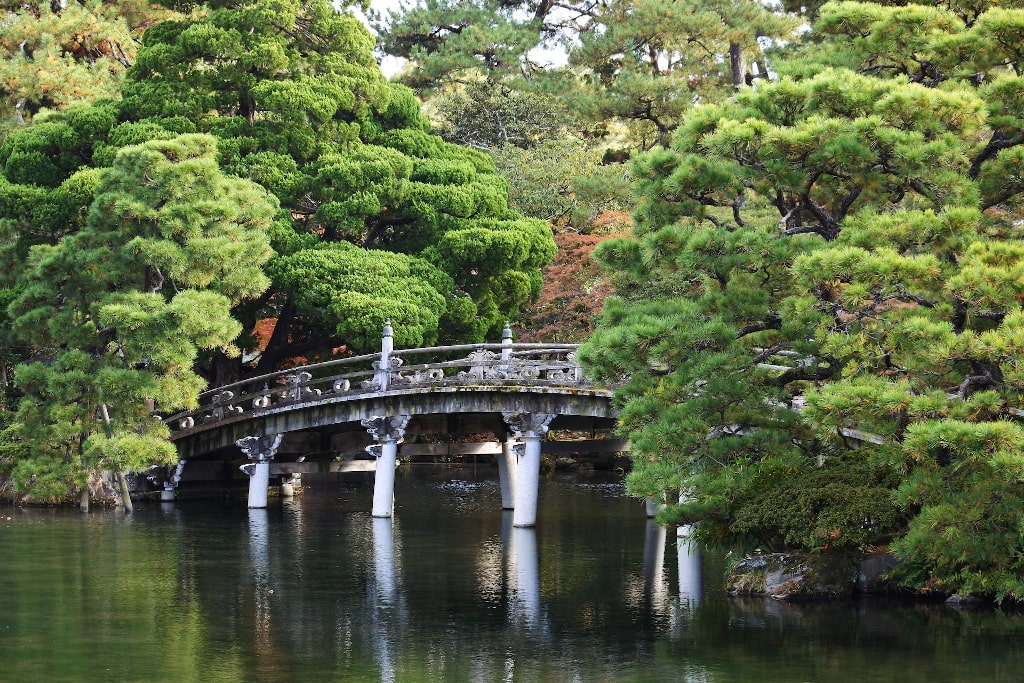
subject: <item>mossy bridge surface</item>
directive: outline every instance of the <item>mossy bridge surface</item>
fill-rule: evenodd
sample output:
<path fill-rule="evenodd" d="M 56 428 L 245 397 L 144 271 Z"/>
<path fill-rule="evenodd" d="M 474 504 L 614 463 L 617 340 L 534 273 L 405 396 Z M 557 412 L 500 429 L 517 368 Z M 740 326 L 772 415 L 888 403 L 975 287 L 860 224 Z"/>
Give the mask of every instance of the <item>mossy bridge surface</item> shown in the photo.
<path fill-rule="evenodd" d="M 270 477 L 280 477 L 284 486 L 303 473 L 375 469 L 373 516 L 390 517 L 393 504 L 394 469 L 399 454 L 412 456 L 488 452 L 488 444 L 457 444 L 482 434 L 494 436 L 504 508 L 514 508 L 514 525 L 534 525 L 542 443 L 550 429 L 587 438 L 549 443 L 562 453 L 626 450 L 624 441 L 594 438 L 614 428 L 613 390 L 590 383 L 575 360 L 576 344 L 515 344 L 507 327 L 501 344 L 480 344 L 394 350 L 390 324 L 384 330 L 381 352 L 299 367 L 218 387 L 201 395 L 199 408 L 167 417 L 181 460 L 175 473 L 164 482 L 164 493 L 173 496 L 178 482 L 206 471 L 245 472 L 249 477 L 249 507 L 266 507 Z"/>

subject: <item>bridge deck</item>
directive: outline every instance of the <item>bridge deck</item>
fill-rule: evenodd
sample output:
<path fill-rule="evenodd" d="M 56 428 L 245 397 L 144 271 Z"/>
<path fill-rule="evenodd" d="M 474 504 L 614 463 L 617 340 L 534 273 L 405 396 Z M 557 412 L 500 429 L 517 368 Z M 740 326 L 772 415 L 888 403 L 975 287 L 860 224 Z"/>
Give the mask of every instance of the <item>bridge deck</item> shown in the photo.
<path fill-rule="evenodd" d="M 424 432 L 437 428 L 437 416 L 476 416 L 477 430 L 497 433 L 506 429 L 499 420 L 502 413 L 545 413 L 557 415 L 553 429 L 610 429 L 614 423 L 615 412 L 611 404 L 612 390 L 589 383 L 574 358 L 575 344 L 513 344 L 508 340 L 502 344 L 477 344 L 391 351 L 386 344 L 380 353 L 334 360 L 260 376 L 205 392 L 200 398 L 200 408 L 166 418 L 182 458 L 200 457 L 231 446 L 245 436 L 315 432 L 328 436 L 346 431 L 360 431 L 359 422 L 372 416 L 405 414 L 413 417 L 412 430 Z M 405 358 L 426 359 L 418 364 L 405 364 Z M 499 419 L 487 422 L 485 414 Z"/>

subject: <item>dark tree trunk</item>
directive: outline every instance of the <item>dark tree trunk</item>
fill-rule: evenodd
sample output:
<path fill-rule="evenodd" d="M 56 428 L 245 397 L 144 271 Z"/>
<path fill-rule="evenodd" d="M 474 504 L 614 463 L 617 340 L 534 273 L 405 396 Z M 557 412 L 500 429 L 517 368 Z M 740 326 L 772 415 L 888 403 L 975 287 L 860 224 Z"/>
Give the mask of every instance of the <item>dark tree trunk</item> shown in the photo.
<path fill-rule="evenodd" d="M 730 43 L 729 48 L 729 53 L 731 65 L 733 87 L 734 91 L 737 91 L 746 84 L 746 66 L 744 61 L 743 50 L 742 46 L 738 43 Z"/>
<path fill-rule="evenodd" d="M 290 337 L 291 324 L 296 314 L 296 308 L 292 300 L 288 299 L 282 307 L 270 339 L 266 347 L 262 353 L 256 367 L 255 372 L 258 375 L 269 373 L 275 371 L 277 363 L 284 358 Z"/>

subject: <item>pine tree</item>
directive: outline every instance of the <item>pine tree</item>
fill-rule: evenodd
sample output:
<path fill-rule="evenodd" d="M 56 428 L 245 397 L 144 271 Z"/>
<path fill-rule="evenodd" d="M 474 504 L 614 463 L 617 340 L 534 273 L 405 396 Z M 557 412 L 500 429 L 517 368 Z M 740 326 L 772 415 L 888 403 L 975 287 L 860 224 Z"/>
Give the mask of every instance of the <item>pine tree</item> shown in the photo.
<path fill-rule="evenodd" d="M 61 109 L 71 104 L 117 96 L 125 70 L 134 62 L 140 36 L 147 27 L 174 16 L 173 12 L 144 0 L 90 0 L 70 3 L 51 2 L 4 3 L 5 20 L 0 32 L 0 99 L 4 103 L 0 121 L 0 136 L 13 128 L 26 125 L 40 111 Z"/>
<path fill-rule="evenodd" d="M 507 2 L 496 0 L 457 2 L 433 0 L 391 13 L 387 22 L 377 19 L 383 52 L 408 59 L 414 65 L 398 77 L 422 94 L 445 84 L 485 78 L 527 91 L 541 92 L 593 123 L 625 122 L 629 126 L 633 146 L 644 148 L 667 141 L 685 111 L 696 102 L 719 98 L 755 76 L 764 77 L 768 71 L 761 43 L 790 37 L 797 23 L 792 17 L 766 9 L 763 4 L 741 0 L 727 3 L 677 2 L 666 0 L 644 0 L 629 2 Z M 538 46 L 565 55 L 566 65 L 539 64 Z"/>
<path fill-rule="evenodd" d="M 640 195 L 636 237 L 606 246 L 601 255 L 618 281 L 621 300 L 609 303 L 600 329 L 582 355 L 602 377 L 630 377 L 618 394 L 637 465 L 629 483 L 636 494 L 654 495 L 678 489 L 688 501 L 670 507 L 664 520 L 697 522 L 704 538 L 755 541 L 772 548 L 848 548 L 880 543 L 895 535 L 904 580 L 912 586 L 1022 598 L 1020 555 L 1020 415 L 1022 388 L 1019 366 L 1024 247 L 1018 234 L 1023 101 L 1019 57 L 1022 10 L 1015 7 L 883 5 L 843 2 L 823 5 L 805 50 L 779 68 L 788 77 L 738 93 L 733 101 L 696 108 L 676 133 L 671 148 L 651 150 L 635 167 Z"/>
<path fill-rule="evenodd" d="M 0 452 L 9 465 L 16 488 L 37 500 L 51 500 L 75 489 L 81 492 L 83 509 L 88 507 L 90 480 L 104 470 L 119 473 L 125 509 L 132 509 L 123 473 L 177 460 L 167 427 L 154 412 L 194 407 L 205 383 L 192 369 L 200 353 L 217 350 L 237 355 L 233 342 L 242 328 L 230 313 L 233 304 L 259 295 L 270 283 L 260 270 L 271 254 L 267 233 L 276 207 L 273 198 L 254 183 L 224 175 L 215 163 L 216 141 L 208 135 L 188 135 L 123 148 L 100 178 L 84 226 L 56 243 L 33 246 L 18 281 L 18 293 L 8 308 L 15 334 L 36 348 L 35 358 L 17 367 L 15 381 L 23 397 L 0 442 Z"/>

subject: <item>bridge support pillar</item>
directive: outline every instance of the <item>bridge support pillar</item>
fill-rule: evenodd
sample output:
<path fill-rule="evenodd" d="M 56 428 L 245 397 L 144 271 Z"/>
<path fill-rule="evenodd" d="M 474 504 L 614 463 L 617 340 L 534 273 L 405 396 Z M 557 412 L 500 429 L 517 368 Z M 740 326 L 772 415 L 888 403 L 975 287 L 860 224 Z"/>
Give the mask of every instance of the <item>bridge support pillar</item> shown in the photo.
<path fill-rule="evenodd" d="M 187 461 L 181 458 L 177 464 L 171 477 L 164 481 L 160 496 L 161 502 L 174 502 L 176 498 L 176 490 L 181 480 L 184 467 Z"/>
<path fill-rule="evenodd" d="M 502 451 L 498 459 L 499 481 L 503 510 L 510 510 L 514 508 L 517 473 L 517 455 L 514 450 L 518 443 L 512 435 L 508 435 L 502 444 Z"/>
<path fill-rule="evenodd" d="M 266 436 L 249 436 L 235 442 L 246 456 L 254 462 L 243 465 L 240 469 L 250 477 L 248 499 L 248 508 L 266 508 L 268 504 L 269 472 L 270 464 L 282 440 L 282 434 L 275 434 Z"/>
<path fill-rule="evenodd" d="M 652 497 L 647 497 L 645 503 L 646 514 L 648 518 L 654 518 L 661 510 L 665 508 L 663 497 L 661 499 Z"/>
<path fill-rule="evenodd" d="M 514 497 L 513 527 L 533 527 L 536 523 L 541 457 L 541 441 L 555 415 L 543 413 L 505 412 L 503 416 L 506 422 L 510 426 L 517 437 L 524 440 L 522 456 L 518 459 Z"/>
<path fill-rule="evenodd" d="M 280 487 L 280 494 L 282 498 L 294 498 L 296 486 L 301 486 L 301 475 L 295 474 L 289 475 L 282 475 Z"/>
<path fill-rule="evenodd" d="M 374 491 L 371 516 L 379 518 L 392 518 L 394 503 L 394 490 L 395 470 L 397 463 L 397 447 L 403 438 L 405 429 L 411 417 L 410 415 L 388 416 L 375 416 L 363 419 L 361 423 L 377 443 L 367 448 L 368 452 L 376 457 L 376 470 L 374 480 Z"/>

